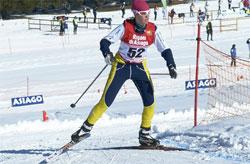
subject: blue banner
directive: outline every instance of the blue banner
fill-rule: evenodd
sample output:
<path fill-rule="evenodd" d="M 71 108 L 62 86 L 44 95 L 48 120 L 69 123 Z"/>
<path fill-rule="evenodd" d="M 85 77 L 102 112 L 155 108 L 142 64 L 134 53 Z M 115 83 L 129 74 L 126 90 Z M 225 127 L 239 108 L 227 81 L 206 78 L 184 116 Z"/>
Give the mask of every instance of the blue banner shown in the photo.
<path fill-rule="evenodd" d="M 11 99 L 12 105 L 12 107 L 15 107 L 29 105 L 40 104 L 44 103 L 43 98 L 43 96 L 41 95 L 35 95 L 33 96 L 20 97 L 14 98 Z"/>
<path fill-rule="evenodd" d="M 216 87 L 216 78 L 212 78 L 210 79 L 199 79 L 198 82 L 198 88 L 207 88 Z M 185 88 L 186 90 L 190 90 L 195 89 L 195 80 L 190 80 L 192 81 L 186 81 L 185 84 Z"/>

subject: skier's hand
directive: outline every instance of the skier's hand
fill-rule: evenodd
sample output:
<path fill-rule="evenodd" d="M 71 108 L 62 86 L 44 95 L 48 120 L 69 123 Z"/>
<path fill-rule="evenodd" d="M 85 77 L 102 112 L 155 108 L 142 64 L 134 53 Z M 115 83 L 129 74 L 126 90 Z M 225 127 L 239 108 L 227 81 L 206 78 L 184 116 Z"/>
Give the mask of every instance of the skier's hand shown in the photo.
<path fill-rule="evenodd" d="M 105 60 L 106 64 L 111 65 L 112 63 L 115 59 L 112 52 L 108 52 L 105 57 Z"/>
<path fill-rule="evenodd" d="M 171 64 L 169 66 L 168 64 L 169 73 L 171 78 L 176 79 L 177 77 L 176 66 L 175 66 Z"/>

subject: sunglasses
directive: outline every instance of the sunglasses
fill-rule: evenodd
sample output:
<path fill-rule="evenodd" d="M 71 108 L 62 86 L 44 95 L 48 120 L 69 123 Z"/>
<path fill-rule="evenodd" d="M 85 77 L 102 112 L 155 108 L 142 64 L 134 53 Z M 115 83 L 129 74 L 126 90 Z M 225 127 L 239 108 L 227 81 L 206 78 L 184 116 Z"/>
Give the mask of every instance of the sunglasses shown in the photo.
<path fill-rule="evenodd" d="M 150 14 L 150 10 L 145 11 L 141 11 L 133 10 L 135 14 L 139 14 L 141 16 L 148 16 Z"/>

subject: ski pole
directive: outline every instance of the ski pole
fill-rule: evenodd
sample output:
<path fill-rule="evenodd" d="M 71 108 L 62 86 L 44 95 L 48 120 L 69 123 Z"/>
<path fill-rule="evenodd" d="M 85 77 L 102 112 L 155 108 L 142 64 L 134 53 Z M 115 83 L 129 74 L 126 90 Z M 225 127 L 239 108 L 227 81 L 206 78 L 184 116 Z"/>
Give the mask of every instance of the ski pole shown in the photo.
<path fill-rule="evenodd" d="M 150 73 L 150 75 L 171 75 L 168 73 Z"/>
<path fill-rule="evenodd" d="M 73 108 L 75 107 L 78 102 L 82 97 L 88 90 L 93 84 L 102 73 L 106 68 L 108 65 L 107 63 L 104 67 L 95 78 L 85 90 L 77 100 L 76 102 L 71 104 L 70 107 Z"/>

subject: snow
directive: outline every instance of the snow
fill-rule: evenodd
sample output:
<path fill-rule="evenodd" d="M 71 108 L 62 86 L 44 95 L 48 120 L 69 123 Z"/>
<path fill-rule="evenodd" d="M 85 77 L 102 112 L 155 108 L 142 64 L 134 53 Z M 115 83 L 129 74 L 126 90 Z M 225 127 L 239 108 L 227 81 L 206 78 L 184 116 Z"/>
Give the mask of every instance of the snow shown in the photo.
<path fill-rule="evenodd" d="M 79 102 L 73 110 L 68 106 L 77 99 L 94 78 L 105 65 L 103 58 L 99 50 L 99 40 L 111 30 L 99 30 L 94 26 L 88 29 L 79 29 L 77 35 L 73 35 L 71 25 L 65 36 L 61 37 L 57 33 L 44 30 L 27 30 L 27 19 L 0 21 L 0 108 L 0 163 L 37 163 L 70 140 L 70 135 L 79 128 L 86 118 L 92 107 L 99 99 L 103 90 L 110 68 L 108 67 Z M 162 151 L 138 150 L 115 150 L 106 148 L 121 146 L 138 145 L 138 132 L 141 119 L 142 105 L 139 93 L 131 81 L 127 81 L 112 105 L 95 126 L 90 137 L 59 158 L 54 163 L 164 163 L 186 164 L 191 163 L 207 164 L 216 163 L 225 164 L 250 163 L 250 122 L 249 117 L 241 117 L 218 121 L 212 124 L 201 124 L 193 129 L 193 107 L 194 95 L 193 91 L 185 91 L 185 80 L 194 80 L 194 74 L 196 50 L 196 23 L 178 24 L 167 26 L 163 20 L 160 10 L 156 23 L 168 45 L 173 51 L 177 66 L 178 77 L 175 81 L 167 76 L 152 76 L 155 88 L 155 95 L 157 104 L 152 126 L 153 136 L 157 137 L 165 145 L 187 149 L 191 151 L 172 151 L 166 152 Z M 214 22 L 214 41 L 207 43 L 226 53 L 227 53 L 233 43 L 237 45 L 238 55 L 248 60 L 248 48 L 245 43 L 250 33 L 248 18 L 240 21 L 238 31 L 233 31 L 220 33 L 217 21 Z M 26 96 L 27 92 L 31 95 L 44 95 L 44 104 L 19 107 L 11 107 L 10 100 L 14 97 Z M 164 60 L 153 46 L 149 51 L 152 55 L 148 57 L 150 73 L 168 73 Z M 207 89 L 199 90 L 199 103 L 198 118 L 202 119 L 207 111 L 206 107 Z M 98 13 L 98 17 L 111 17 L 116 24 L 122 23 L 120 10 L 111 12 Z M 201 59 L 200 78 L 207 78 L 202 54 Z M 189 11 L 189 4 L 175 6 L 176 11 Z M 209 1 L 209 10 L 217 9 L 217 1 Z M 47 122 L 42 122 L 42 111 L 47 111 L 49 119 Z M 52 18 L 52 15 L 37 15 L 31 17 L 42 18 Z M 196 7 L 204 8 L 204 2 L 195 2 Z M 111 46 L 113 53 L 117 50 L 119 43 Z M 202 27 L 202 38 L 206 38 L 204 23 Z M 227 12 L 230 17 L 240 15 Z M 132 16 L 131 12 L 127 9 L 126 16 Z"/>

